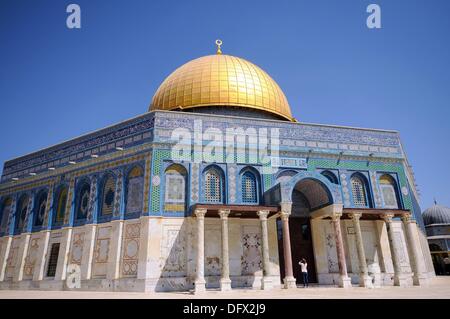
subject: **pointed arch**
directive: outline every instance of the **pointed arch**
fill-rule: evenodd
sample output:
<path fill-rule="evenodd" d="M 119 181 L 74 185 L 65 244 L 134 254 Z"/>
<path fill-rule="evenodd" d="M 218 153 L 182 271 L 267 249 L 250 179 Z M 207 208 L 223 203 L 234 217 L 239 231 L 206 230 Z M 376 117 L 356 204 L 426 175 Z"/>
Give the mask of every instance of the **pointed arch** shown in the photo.
<path fill-rule="evenodd" d="M 332 171 L 328 170 L 325 170 L 320 173 L 327 178 L 331 183 L 335 184 L 339 184 L 338 178 L 337 177 Z"/>
<path fill-rule="evenodd" d="M 115 175 L 110 172 L 104 174 L 100 183 L 100 194 L 99 198 L 100 198 L 98 205 L 98 212 L 100 217 L 107 217 L 113 215 L 114 206 L 114 202 L 116 190 L 116 179 Z"/>
<path fill-rule="evenodd" d="M 35 198 L 34 211 L 34 217 L 33 226 L 36 227 L 40 227 L 43 225 L 47 203 L 48 191 L 46 190 L 42 190 L 37 193 L 37 194 Z"/>
<path fill-rule="evenodd" d="M 29 203 L 29 198 L 30 198 L 28 194 L 22 194 L 19 198 L 16 210 L 16 222 L 15 229 L 17 233 L 21 232 L 24 226 L 25 221 Z"/>
<path fill-rule="evenodd" d="M 356 207 L 364 207 L 368 208 L 372 206 L 371 201 L 367 178 L 362 174 L 358 172 L 353 173 L 350 179 L 350 183 L 352 194 L 353 205 Z"/>
<path fill-rule="evenodd" d="M 379 179 L 379 183 L 383 199 L 384 207 L 387 208 L 400 209 L 400 200 L 397 183 L 393 177 L 389 174 L 382 174 Z"/>
<path fill-rule="evenodd" d="M 203 193 L 204 201 L 208 203 L 225 203 L 225 188 L 224 173 L 222 169 L 216 165 L 210 165 L 204 169 L 203 174 L 203 179 L 204 183 L 203 188 Z"/>
<path fill-rule="evenodd" d="M 10 197 L 6 197 L 1 201 L 0 206 L 0 234 L 6 232 L 7 230 L 7 226 L 9 217 L 11 213 L 12 205 L 12 198 Z"/>
<path fill-rule="evenodd" d="M 79 181 L 79 182 L 76 189 L 77 189 L 76 193 L 75 218 L 77 221 L 81 221 L 86 219 L 88 214 L 90 198 L 91 187 L 89 179 L 85 178 L 84 178 Z"/>
<path fill-rule="evenodd" d="M 126 182 L 125 205 L 125 213 L 129 215 L 132 214 L 138 214 L 142 212 L 143 208 L 143 201 L 144 179 L 144 172 L 143 168 L 139 165 L 134 165 L 129 171 L 127 175 Z"/>
<path fill-rule="evenodd" d="M 261 195 L 261 190 L 260 175 L 258 171 L 252 167 L 246 167 L 241 170 L 240 174 L 240 178 L 241 194 L 242 202 L 246 204 L 255 204 L 259 203 Z"/>
<path fill-rule="evenodd" d="M 64 221 L 66 213 L 66 209 L 68 196 L 68 189 L 67 185 L 60 185 L 57 189 L 56 195 L 54 201 L 54 205 L 55 209 L 54 209 L 52 221 L 52 225 L 61 225 Z"/>
<path fill-rule="evenodd" d="M 298 171 L 290 169 L 285 169 L 287 170 L 281 170 L 283 171 L 279 172 L 276 178 L 276 183 L 286 182 L 288 181 L 294 176 L 298 173 Z"/>
<path fill-rule="evenodd" d="M 166 168 L 164 176 L 165 178 L 164 205 L 164 211 L 185 211 L 187 188 L 187 171 L 185 167 L 179 164 L 171 164 Z"/>

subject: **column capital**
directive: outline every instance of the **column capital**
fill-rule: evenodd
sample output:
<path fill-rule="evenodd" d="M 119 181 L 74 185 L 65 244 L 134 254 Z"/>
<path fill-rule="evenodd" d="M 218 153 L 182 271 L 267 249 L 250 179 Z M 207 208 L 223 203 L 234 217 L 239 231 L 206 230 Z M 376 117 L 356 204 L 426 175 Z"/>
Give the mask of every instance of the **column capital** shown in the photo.
<path fill-rule="evenodd" d="M 267 215 L 268 217 L 269 211 L 267 210 L 260 210 L 262 211 L 258 211 L 257 214 L 258 215 L 260 220 L 267 220 Z"/>
<path fill-rule="evenodd" d="M 199 209 L 195 209 L 194 214 L 195 214 L 197 218 L 203 219 L 204 218 L 207 211 L 207 209 L 203 208 L 197 208 Z"/>
<path fill-rule="evenodd" d="M 282 213 L 286 213 L 290 214 L 291 212 L 292 206 L 292 202 L 281 202 L 280 205 L 281 211 Z"/>
<path fill-rule="evenodd" d="M 392 221 L 392 217 L 393 219 L 394 215 L 393 213 L 385 213 L 387 214 L 382 214 L 381 217 L 386 223 L 391 223 Z"/>
<path fill-rule="evenodd" d="M 356 212 L 354 213 L 350 213 L 349 216 L 350 216 L 352 220 L 358 220 L 362 217 L 362 213 L 360 212 Z"/>
<path fill-rule="evenodd" d="M 291 214 L 289 211 L 289 213 L 284 211 L 281 211 L 280 214 L 280 216 L 283 221 L 288 220 Z"/>
<path fill-rule="evenodd" d="M 342 218 L 342 213 L 336 212 L 335 212 L 330 215 L 330 216 L 332 220 L 333 221 L 340 220 L 341 216 Z"/>
<path fill-rule="evenodd" d="M 404 223 L 410 223 L 414 220 L 412 220 L 412 216 L 411 213 L 407 212 L 409 213 L 406 213 L 402 214 L 401 219 Z"/>
<path fill-rule="evenodd" d="M 227 219 L 230 213 L 230 210 L 228 209 L 220 209 L 218 212 L 219 215 L 221 219 Z"/>

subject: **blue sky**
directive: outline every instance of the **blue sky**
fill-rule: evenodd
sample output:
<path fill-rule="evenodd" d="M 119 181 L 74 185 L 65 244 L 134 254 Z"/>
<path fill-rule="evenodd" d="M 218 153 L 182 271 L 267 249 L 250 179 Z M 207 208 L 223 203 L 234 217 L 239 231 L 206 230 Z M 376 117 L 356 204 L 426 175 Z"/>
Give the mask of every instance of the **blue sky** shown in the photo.
<path fill-rule="evenodd" d="M 178 66 L 194 58 L 215 53 L 214 39 L 223 39 L 223 53 L 245 58 L 264 68 L 279 84 L 287 96 L 295 117 L 300 121 L 399 130 L 421 193 L 421 208 L 431 206 L 434 197 L 443 205 L 450 206 L 449 180 L 450 134 L 450 1 L 402 1 L 361 0 L 269 1 L 256 0 L 234 1 L 124 1 L 100 0 L 46 1 L 0 0 L 0 162 L 31 152 L 144 113 L 161 81 Z M 66 28 L 66 6 L 75 2 L 81 6 L 82 29 L 74 30 Z M 367 29 L 366 24 L 366 6 L 371 3 L 379 4 L 382 11 L 382 29 Z"/>

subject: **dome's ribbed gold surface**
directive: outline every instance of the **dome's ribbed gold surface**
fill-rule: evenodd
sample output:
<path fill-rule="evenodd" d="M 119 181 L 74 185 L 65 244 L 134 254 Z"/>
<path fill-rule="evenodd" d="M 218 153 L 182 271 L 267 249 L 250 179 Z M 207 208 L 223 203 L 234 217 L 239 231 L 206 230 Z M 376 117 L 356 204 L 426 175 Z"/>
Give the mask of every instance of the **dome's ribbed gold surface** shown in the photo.
<path fill-rule="evenodd" d="M 159 87 L 152 100 L 150 111 L 157 110 L 166 110 L 183 109 L 210 106 L 236 106 L 265 111 L 291 121 L 295 121 L 292 117 L 289 105 L 283 92 L 274 80 L 265 72 L 257 66 L 241 58 L 218 54 L 201 57 L 184 64 L 167 77 Z"/>

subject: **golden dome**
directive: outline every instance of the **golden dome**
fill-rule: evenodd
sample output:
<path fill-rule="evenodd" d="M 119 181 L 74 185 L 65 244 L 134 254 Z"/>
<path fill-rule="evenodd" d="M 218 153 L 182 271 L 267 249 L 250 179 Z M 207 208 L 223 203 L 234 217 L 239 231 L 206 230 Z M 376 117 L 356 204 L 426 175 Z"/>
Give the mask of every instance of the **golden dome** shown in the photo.
<path fill-rule="evenodd" d="M 227 55 L 222 55 L 219 47 L 218 54 L 201 57 L 188 62 L 177 69 L 166 78 L 155 93 L 148 111 L 161 110 L 175 110 L 199 108 L 209 106 L 233 106 L 263 111 L 274 115 L 278 118 L 294 121 L 287 99 L 278 85 L 267 73 L 257 66 L 241 58 Z"/>

